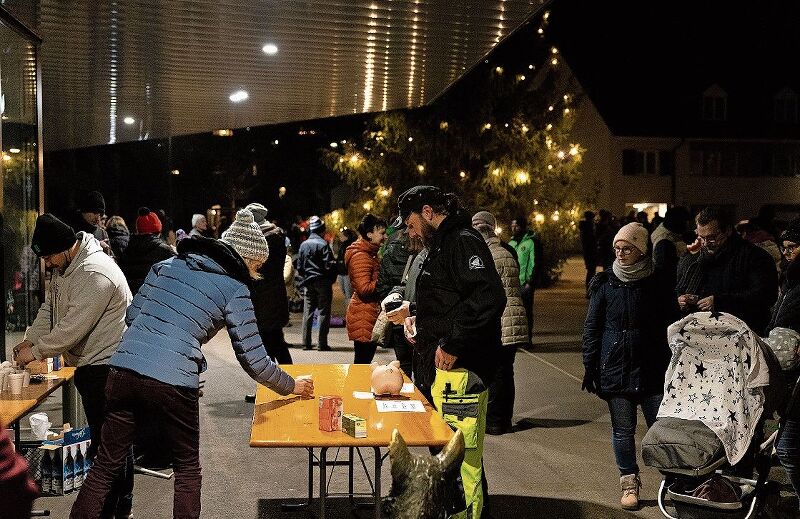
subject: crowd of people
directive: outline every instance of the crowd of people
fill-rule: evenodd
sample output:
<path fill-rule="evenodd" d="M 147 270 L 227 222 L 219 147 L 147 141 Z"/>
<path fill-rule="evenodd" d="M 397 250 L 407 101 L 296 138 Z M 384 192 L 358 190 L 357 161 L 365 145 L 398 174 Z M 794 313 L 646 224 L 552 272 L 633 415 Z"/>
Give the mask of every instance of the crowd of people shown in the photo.
<path fill-rule="evenodd" d="M 72 511 L 72 518 L 129 517 L 133 505 L 132 450 L 138 425 L 159 423 L 159 438 L 170 445 L 175 476 L 174 517 L 200 516 L 199 376 L 207 368 L 200 348 L 219 330 L 227 327 L 237 359 L 249 377 L 283 395 L 313 396 L 313 380 L 292 377 L 279 366 L 293 363 L 284 335 L 295 289 L 302 295 L 302 349 L 313 350 L 312 331 L 317 322 L 316 350 L 327 352 L 334 284 L 338 280 L 347 299 L 344 323 L 353 346 L 353 363 L 371 363 L 379 345 L 393 350 L 403 370 L 453 429 L 463 430 L 467 448 L 460 472 L 469 516 L 480 517 L 488 496 L 482 457 L 485 434 L 511 433 L 515 394 L 514 363 L 517 350 L 532 348 L 533 292 L 540 274 L 541 243 L 524 216 L 513 219 L 509 243 L 501 241 L 495 216 L 487 211 L 468 213 L 456 196 L 433 186 L 415 186 L 397 197 L 397 216 L 391 223 L 367 212 L 354 231 L 342 229 L 335 248 L 324 220 L 316 215 L 306 220 L 304 237 L 278 227 L 263 204 L 253 202 L 239 210 L 219 239 L 209 237 L 209 222 L 202 214 L 193 215 L 191 232 L 173 231 L 165 216 L 141 207 L 131 235 L 119 216 L 103 221 L 105 202 L 97 191 L 85 196 L 71 223 L 46 213 L 38 218 L 30 247 L 52 274 L 44 304 L 13 354 L 20 364 L 60 354 L 76 370 L 75 379 L 91 430 L 94 467 L 81 488 Z M 580 226 L 589 302 L 583 337 L 584 378 L 582 388 L 601 397 L 609 405 L 614 453 L 620 474 L 622 508 L 637 509 L 640 483 L 635 440 L 637 412 L 641 408 L 648 426 L 656 421 L 670 357 L 666 328 L 682 316 L 698 311 L 731 313 L 764 338 L 776 329 L 793 331 L 800 343 L 799 219 L 776 238 L 770 221 L 756 218 L 735 227 L 725 213 L 709 206 L 692 218 L 687 210 L 674 206 L 658 221 L 635 215 L 621 226 L 608 211 L 587 212 Z M 777 452 L 795 488 L 800 488 L 800 418 L 789 418 Z M 777 261 L 770 243 L 781 253 Z"/>

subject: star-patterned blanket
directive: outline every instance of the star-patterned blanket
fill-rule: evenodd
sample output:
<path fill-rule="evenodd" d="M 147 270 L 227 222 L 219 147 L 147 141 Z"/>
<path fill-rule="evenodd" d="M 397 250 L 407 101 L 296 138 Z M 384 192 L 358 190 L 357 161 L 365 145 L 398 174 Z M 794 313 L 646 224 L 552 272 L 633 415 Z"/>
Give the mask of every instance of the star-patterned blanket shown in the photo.
<path fill-rule="evenodd" d="M 764 407 L 764 388 L 769 382 L 769 369 L 760 346 L 761 339 L 741 320 L 729 314 L 717 312 L 696 312 L 670 325 L 668 335 L 672 356 L 665 378 L 664 396 L 657 417 L 674 417 L 689 420 L 700 420 L 715 433 L 722 443 L 730 463 L 735 464 L 744 456 L 751 441 Z"/>

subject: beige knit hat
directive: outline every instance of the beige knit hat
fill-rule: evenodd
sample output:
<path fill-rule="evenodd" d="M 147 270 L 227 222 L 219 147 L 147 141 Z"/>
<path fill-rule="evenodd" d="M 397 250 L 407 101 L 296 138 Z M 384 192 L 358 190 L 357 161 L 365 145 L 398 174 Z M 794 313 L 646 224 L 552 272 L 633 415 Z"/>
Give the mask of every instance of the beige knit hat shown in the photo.
<path fill-rule="evenodd" d="M 241 257 L 262 262 L 266 261 L 269 253 L 268 245 L 258 224 L 255 223 L 253 214 L 250 210 L 242 209 L 237 212 L 235 220 L 229 228 L 222 234 L 221 241 L 233 247 Z"/>
<path fill-rule="evenodd" d="M 488 225 L 494 229 L 496 228 L 496 220 L 493 214 L 487 211 L 479 211 L 472 216 L 472 225 L 476 225 L 483 224 Z"/>
<path fill-rule="evenodd" d="M 648 243 L 649 237 L 647 229 L 640 223 L 636 222 L 632 222 L 622 227 L 616 234 L 613 239 L 613 243 L 615 246 L 618 240 L 623 240 L 631 244 L 638 249 L 641 253 L 646 255 L 648 252 Z"/>

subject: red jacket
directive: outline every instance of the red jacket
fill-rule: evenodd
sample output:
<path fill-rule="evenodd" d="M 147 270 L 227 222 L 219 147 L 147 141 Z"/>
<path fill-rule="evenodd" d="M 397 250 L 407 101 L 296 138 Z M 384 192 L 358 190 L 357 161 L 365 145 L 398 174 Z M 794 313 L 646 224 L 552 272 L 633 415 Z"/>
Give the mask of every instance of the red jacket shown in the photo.
<path fill-rule="evenodd" d="M 372 331 L 379 312 L 379 304 L 376 290 L 379 267 L 377 254 L 380 247 L 360 238 L 346 249 L 345 260 L 353 291 L 346 315 L 348 337 L 354 341 L 367 342 L 371 341 Z"/>
<path fill-rule="evenodd" d="M 28 472 L 28 465 L 24 459 L 16 453 L 4 426 L 0 423 L 0 514 L 3 518 L 14 519 L 29 518 L 33 501 L 38 495 L 38 490 L 35 484 L 31 479 Z"/>

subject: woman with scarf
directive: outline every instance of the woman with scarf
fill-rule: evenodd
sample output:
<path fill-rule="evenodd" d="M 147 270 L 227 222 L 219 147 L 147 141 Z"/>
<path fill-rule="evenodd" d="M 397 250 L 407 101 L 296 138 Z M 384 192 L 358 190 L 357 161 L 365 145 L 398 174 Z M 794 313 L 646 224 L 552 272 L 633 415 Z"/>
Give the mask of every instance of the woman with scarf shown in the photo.
<path fill-rule="evenodd" d="M 641 485 L 636 457 L 635 435 L 637 418 L 637 408 L 641 406 L 648 428 L 655 420 L 663 393 L 664 377 L 670 357 L 666 336 L 666 327 L 678 317 L 678 310 L 672 289 L 661 271 L 655 270 L 650 252 L 648 230 L 639 223 L 630 223 L 619 230 L 613 240 L 614 260 L 611 271 L 599 272 L 589 286 L 590 302 L 583 335 L 583 355 L 585 374 L 582 388 L 603 398 L 608 403 L 612 424 L 612 442 L 616 460 L 621 476 L 620 482 L 622 491 L 621 504 L 624 509 L 637 509 L 639 489 Z"/>

